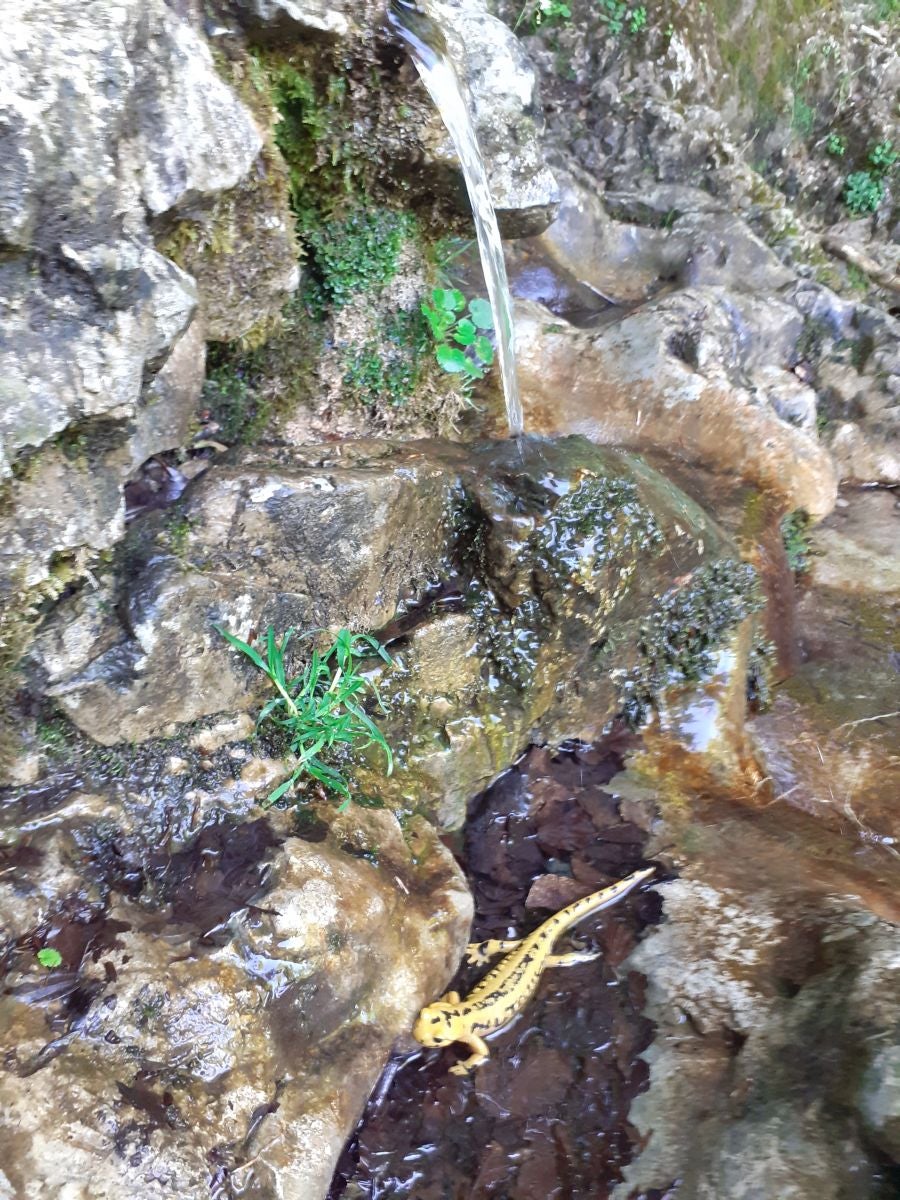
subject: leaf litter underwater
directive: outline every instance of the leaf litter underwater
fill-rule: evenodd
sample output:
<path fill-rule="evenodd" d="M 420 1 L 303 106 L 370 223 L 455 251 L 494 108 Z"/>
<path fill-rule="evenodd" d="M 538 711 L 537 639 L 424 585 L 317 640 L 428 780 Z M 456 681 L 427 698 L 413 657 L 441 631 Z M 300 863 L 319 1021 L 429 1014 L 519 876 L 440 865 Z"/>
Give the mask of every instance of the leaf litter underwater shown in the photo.
<path fill-rule="evenodd" d="M 491 1058 L 468 1079 L 448 1073 L 462 1047 L 397 1056 L 388 1066 L 338 1166 L 328 1200 L 386 1200 L 390 1197 L 436 1200 L 606 1200 L 637 1147 L 627 1116 L 632 1099 L 646 1087 L 648 1068 L 639 1056 L 652 1039 L 652 1024 L 642 1016 L 642 977 L 617 970 L 637 943 L 643 928 L 660 920 L 660 901 L 653 892 L 640 892 L 578 926 L 559 942 L 603 950 L 595 962 L 545 971 L 535 997 L 515 1023 L 490 1040 Z M 549 913 L 644 866 L 645 832 L 621 816 L 618 801 L 602 788 L 622 768 L 621 743 L 615 739 L 593 748 L 578 746 L 555 752 L 534 748 L 472 805 L 459 853 L 475 897 L 474 941 L 519 936 L 537 927 Z M 485 970 L 465 965 L 449 987 L 466 994 Z"/>

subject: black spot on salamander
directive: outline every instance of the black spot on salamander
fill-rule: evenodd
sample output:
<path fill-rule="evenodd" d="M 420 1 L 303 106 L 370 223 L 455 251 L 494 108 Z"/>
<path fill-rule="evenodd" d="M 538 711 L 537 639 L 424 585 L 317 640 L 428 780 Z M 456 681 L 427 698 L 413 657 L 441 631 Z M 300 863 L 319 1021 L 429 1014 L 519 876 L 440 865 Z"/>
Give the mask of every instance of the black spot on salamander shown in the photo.
<path fill-rule="evenodd" d="M 438 1017 L 433 1017 L 430 1022 L 434 1025 L 435 1024 L 439 1024 L 440 1020 L 440 1019 L 439 1015 Z"/>

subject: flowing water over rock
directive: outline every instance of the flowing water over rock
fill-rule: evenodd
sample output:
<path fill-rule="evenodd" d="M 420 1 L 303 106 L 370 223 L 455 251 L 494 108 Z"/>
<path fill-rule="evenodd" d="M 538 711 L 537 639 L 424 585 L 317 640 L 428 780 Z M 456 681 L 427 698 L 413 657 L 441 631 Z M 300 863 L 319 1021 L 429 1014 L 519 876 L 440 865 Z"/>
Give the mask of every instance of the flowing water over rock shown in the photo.
<path fill-rule="evenodd" d="M 389 11 L 393 25 L 410 47 L 419 74 L 451 136 L 463 170 L 473 216 L 484 274 L 493 313 L 509 431 L 514 437 L 524 433 L 524 423 L 517 376 L 515 330 L 503 248 L 484 163 L 473 124 L 471 108 L 463 94 L 459 78 L 440 27 L 427 11 L 422 11 L 401 0 L 395 0 Z"/>

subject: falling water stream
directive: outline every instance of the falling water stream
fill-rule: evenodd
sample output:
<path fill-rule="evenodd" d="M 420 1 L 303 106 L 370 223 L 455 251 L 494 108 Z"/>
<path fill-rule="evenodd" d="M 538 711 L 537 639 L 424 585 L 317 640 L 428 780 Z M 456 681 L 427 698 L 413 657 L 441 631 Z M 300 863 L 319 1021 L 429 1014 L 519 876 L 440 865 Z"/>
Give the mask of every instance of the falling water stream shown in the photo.
<path fill-rule="evenodd" d="M 427 12 L 402 0 L 393 0 L 389 12 L 391 24 L 409 48 L 419 74 L 449 133 L 461 163 L 473 213 L 480 255 L 493 314 L 508 423 L 511 434 L 516 437 L 525 431 L 515 364 L 515 338 L 511 300 L 501 239 L 484 163 L 466 99 L 443 33 L 435 20 Z"/>

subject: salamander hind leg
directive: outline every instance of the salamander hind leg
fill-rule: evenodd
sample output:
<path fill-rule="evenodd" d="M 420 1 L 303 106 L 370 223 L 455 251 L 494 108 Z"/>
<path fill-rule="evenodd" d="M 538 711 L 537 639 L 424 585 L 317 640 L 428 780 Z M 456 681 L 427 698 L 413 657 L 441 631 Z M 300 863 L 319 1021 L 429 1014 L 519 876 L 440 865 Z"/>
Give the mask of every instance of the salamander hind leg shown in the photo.
<path fill-rule="evenodd" d="M 466 962 L 472 965 L 484 965 L 492 958 L 498 955 L 509 953 L 520 946 L 520 940 L 500 940 L 493 939 L 478 943 L 470 943 L 466 949 Z"/>
<path fill-rule="evenodd" d="M 468 1058 L 450 1067 L 450 1072 L 455 1075 L 466 1076 L 472 1073 L 475 1068 L 489 1059 L 489 1049 L 485 1041 L 473 1033 L 468 1033 L 456 1039 L 461 1043 L 469 1047 L 473 1052 Z"/>
<path fill-rule="evenodd" d="M 548 967 L 567 966 L 575 965 L 592 961 L 598 958 L 602 955 L 602 951 L 585 951 L 573 952 L 560 955 L 550 956 L 546 959 L 545 965 Z"/>

